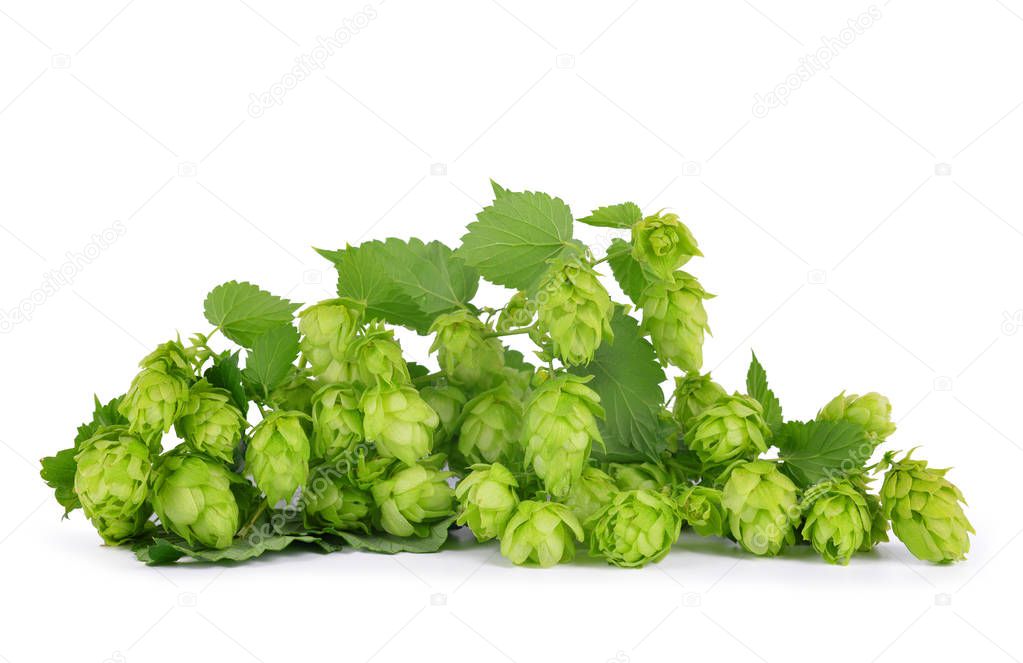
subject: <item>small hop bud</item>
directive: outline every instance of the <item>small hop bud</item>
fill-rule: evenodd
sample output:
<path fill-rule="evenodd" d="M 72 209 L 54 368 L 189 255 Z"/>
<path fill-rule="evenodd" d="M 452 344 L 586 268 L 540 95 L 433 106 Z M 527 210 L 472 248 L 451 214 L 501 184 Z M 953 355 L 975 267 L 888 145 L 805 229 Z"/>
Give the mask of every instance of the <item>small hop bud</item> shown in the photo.
<path fill-rule="evenodd" d="M 338 384 L 331 384 L 320 389 L 313 397 L 312 406 L 313 433 L 312 440 L 312 456 L 318 459 L 328 460 L 352 449 L 353 446 L 364 439 L 362 415 L 359 409 L 359 396 L 353 388 Z"/>
<path fill-rule="evenodd" d="M 592 466 L 587 466 L 573 486 L 568 495 L 564 500 L 564 504 L 569 507 L 580 523 L 587 524 L 591 517 L 608 504 L 619 491 L 619 488 L 612 477 L 605 472 Z"/>
<path fill-rule="evenodd" d="M 366 391 L 361 402 L 361 408 L 364 414 L 364 432 L 367 440 L 375 443 L 381 456 L 396 458 L 408 466 L 414 466 L 418 460 L 429 454 L 432 449 L 434 431 L 440 423 L 439 417 L 413 387 L 404 385 L 378 385 Z"/>
<path fill-rule="evenodd" d="M 519 467 L 522 457 L 522 449 L 520 444 L 521 428 L 523 418 L 522 405 L 506 385 L 480 394 L 466 405 L 460 423 L 456 450 L 457 464 L 465 467 L 479 463 L 495 463 L 500 462 Z"/>
<path fill-rule="evenodd" d="M 501 554 L 516 565 L 531 565 L 548 568 L 560 563 L 571 561 L 575 555 L 577 542 L 583 542 L 584 534 L 582 526 L 567 506 L 556 502 L 522 501 L 509 521 L 501 538 Z"/>
<path fill-rule="evenodd" d="M 741 459 L 750 460 L 767 451 L 767 441 L 771 434 L 763 416 L 763 409 L 760 403 L 749 396 L 735 394 L 720 400 L 714 405 L 703 410 L 693 422 L 691 430 L 686 433 L 685 440 L 689 448 L 707 465 L 722 465 Z"/>
<path fill-rule="evenodd" d="M 685 432 L 692 428 L 695 419 L 703 411 L 728 395 L 724 388 L 712 380 L 709 373 L 701 375 L 694 372 L 683 377 L 676 378 L 676 387 L 674 393 L 673 415 L 675 419 Z"/>
<path fill-rule="evenodd" d="M 612 564 L 621 567 L 632 568 L 659 561 L 665 557 L 679 537 L 681 525 L 676 503 L 669 497 L 661 493 L 648 490 L 630 490 L 617 493 L 611 502 L 593 517 L 592 532 L 590 539 L 590 555 L 602 557 Z"/>
<path fill-rule="evenodd" d="M 241 412 L 232 404 L 230 394 L 225 390 L 213 387 L 202 379 L 191 387 L 188 401 L 181 416 L 175 424 L 176 433 L 188 443 L 193 450 L 199 453 L 204 453 L 228 463 L 233 463 L 235 451 L 241 439 L 242 432 L 247 423 Z"/>
<path fill-rule="evenodd" d="M 539 327 L 549 335 L 555 354 L 567 365 L 583 365 L 589 363 L 604 339 L 611 340 L 613 336 L 610 324 L 614 306 L 607 291 L 600 282 L 594 269 L 579 258 L 567 261 L 555 263 L 549 270 L 539 288 Z"/>
<path fill-rule="evenodd" d="M 307 487 L 303 492 L 303 516 L 306 526 L 310 528 L 326 528 L 338 530 L 355 530 L 369 532 L 368 520 L 373 502 L 369 493 L 358 488 L 347 475 L 328 464 L 324 464 L 312 471 Z"/>
<path fill-rule="evenodd" d="M 413 465 L 396 470 L 386 479 L 374 485 L 371 490 L 377 513 L 378 525 L 392 535 L 404 537 L 414 536 L 425 537 L 429 532 L 429 524 L 453 515 L 454 509 L 454 493 L 447 480 L 453 474 L 419 465 Z"/>
<path fill-rule="evenodd" d="M 722 503 L 728 514 L 729 529 L 732 536 L 741 546 L 753 554 L 772 556 L 777 555 L 784 545 L 795 543 L 794 528 L 800 519 L 798 500 L 798 491 L 794 483 L 779 470 L 774 462 L 757 460 L 740 464 L 732 468 L 722 491 Z"/>
<path fill-rule="evenodd" d="M 151 467 L 149 447 L 136 435 L 131 433 L 123 426 L 101 428 L 94 436 L 83 442 L 76 456 L 76 469 L 74 479 L 74 488 L 86 515 L 90 519 L 105 542 L 116 545 L 136 535 L 141 531 L 151 512 L 146 502 L 149 495 L 149 482 Z"/>
<path fill-rule="evenodd" d="M 585 384 L 589 380 L 570 374 L 561 374 L 546 381 L 535 390 L 526 405 L 522 436 L 525 447 L 525 462 L 543 482 L 547 491 L 556 498 L 566 497 L 586 466 L 593 443 L 604 444 L 597 427 L 596 417 L 604 415 L 599 396 Z"/>
<path fill-rule="evenodd" d="M 437 414 L 439 418 L 439 425 L 434 434 L 435 446 L 446 443 L 457 433 L 459 420 L 467 400 L 465 393 L 456 387 L 449 385 L 431 386 L 422 388 L 419 393 L 422 398 Z"/>
<path fill-rule="evenodd" d="M 128 420 L 130 430 L 147 438 L 156 438 L 170 430 L 173 424 L 182 414 L 189 400 L 189 383 L 176 372 L 167 372 L 157 367 L 142 369 L 135 377 L 119 406 L 119 412 Z"/>
<path fill-rule="evenodd" d="M 694 256 L 702 256 L 695 239 L 689 229 L 681 223 L 677 214 L 671 213 L 660 213 L 643 218 L 632 227 L 632 256 L 642 264 L 646 265 L 656 275 L 664 279 L 670 279 L 673 272 L 686 263 Z"/>
<path fill-rule="evenodd" d="M 202 456 L 173 453 L 163 457 L 156 467 L 152 502 L 154 510 L 165 528 L 178 534 L 190 544 L 196 542 L 207 547 L 221 549 L 231 546 L 239 525 L 239 511 L 237 502 L 232 490 L 232 483 L 237 480 L 224 466 Z"/>
<path fill-rule="evenodd" d="M 896 430 L 896 425 L 891 420 L 891 405 L 888 399 L 879 393 L 873 392 L 861 396 L 854 394 L 846 395 L 844 391 L 831 401 L 817 414 L 817 420 L 824 421 L 846 421 L 857 424 L 863 427 L 872 441 L 879 445 Z"/>
<path fill-rule="evenodd" d="M 370 326 L 365 334 L 357 338 L 350 347 L 348 356 L 349 362 L 349 369 L 343 381 L 354 381 L 367 389 L 379 384 L 406 385 L 411 383 L 410 374 L 399 343 L 395 340 L 393 332 L 380 325 Z"/>
<path fill-rule="evenodd" d="M 347 351 L 361 323 L 363 308 L 356 303 L 346 299 L 334 299 L 324 301 L 309 307 L 299 314 L 299 328 L 302 335 L 300 345 L 303 356 L 309 364 L 312 374 L 325 383 L 340 382 L 348 378 Z"/>
<path fill-rule="evenodd" d="M 516 491 L 518 484 L 511 472 L 504 466 L 498 463 L 490 465 L 483 464 L 473 465 L 472 470 L 455 488 L 455 496 L 462 507 L 456 524 L 469 526 L 478 542 L 484 542 L 501 536 L 519 501 Z"/>
<path fill-rule="evenodd" d="M 166 342 L 160 345 L 151 353 L 141 360 L 139 364 L 140 368 L 151 368 L 167 373 L 174 373 L 187 380 L 194 379 L 193 363 L 196 357 L 196 350 L 193 346 L 187 348 L 178 340 Z"/>
<path fill-rule="evenodd" d="M 835 483 L 828 483 L 810 490 L 805 502 L 805 520 L 802 530 L 802 536 L 827 562 L 846 566 L 854 553 L 872 547 L 873 516 L 865 494 L 849 481 L 840 481 Z"/>
<path fill-rule="evenodd" d="M 722 503 L 722 492 L 714 488 L 700 485 L 684 489 L 678 499 L 681 516 L 685 524 L 689 525 L 699 536 L 726 536 L 729 532 L 727 513 Z"/>
<path fill-rule="evenodd" d="M 494 333 L 483 322 L 467 311 L 460 310 L 455 312 L 438 316 L 428 332 L 436 335 L 429 351 L 438 353 L 438 362 L 447 379 L 456 386 L 472 391 L 493 388 L 500 380 L 504 365 L 504 350 L 498 338 L 488 335 Z"/>
<path fill-rule="evenodd" d="M 929 468 L 925 460 L 912 460 L 908 453 L 901 461 L 893 461 L 889 455 L 884 461 L 890 465 L 880 490 L 884 516 L 890 520 L 895 534 L 917 558 L 937 563 L 963 560 L 970 547 L 969 533 L 976 533 L 961 508 L 965 501 L 959 489 L 943 477 L 949 470 Z"/>
<path fill-rule="evenodd" d="M 526 293 L 520 290 L 512 297 L 502 311 L 498 319 L 497 330 L 502 333 L 525 327 L 532 323 L 536 316 L 536 311 L 535 306 L 531 306 Z"/>
<path fill-rule="evenodd" d="M 252 431 L 245 457 L 245 465 L 260 490 L 265 494 L 271 506 L 282 500 L 290 500 L 298 488 L 305 485 L 309 474 L 310 443 L 303 425 L 306 414 L 290 411 L 275 411 L 266 416 Z"/>
<path fill-rule="evenodd" d="M 680 271 L 666 280 L 653 283 L 644 290 L 639 303 L 643 313 L 642 328 L 649 334 L 656 352 L 662 363 L 669 363 L 688 372 L 698 372 L 703 365 L 703 345 L 705 334 L 710 332 L 703 300 L 713 297 L 704 290 L 695 277 Z"/>

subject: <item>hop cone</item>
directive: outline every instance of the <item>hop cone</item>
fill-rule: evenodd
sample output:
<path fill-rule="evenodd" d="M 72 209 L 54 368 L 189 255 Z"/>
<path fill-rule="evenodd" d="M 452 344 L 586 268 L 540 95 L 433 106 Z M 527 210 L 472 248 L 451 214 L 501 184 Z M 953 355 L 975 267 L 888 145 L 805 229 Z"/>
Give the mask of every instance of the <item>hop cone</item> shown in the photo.
<path fill-rule="evenodd" d="M 294 411 L 303 413 L 311 417 L 313 398 L 320 387 L 316 381 L 296 371 L 291 380 L 273 390 L 269 396 L 269 402 L 274 409 Z M 311 433 L 312 427 L 310 418 L 305 425 L 307 432 Z"/>
<path fill-rule="evenodd" d="M 498 331 L 504 333 L 516 329 L 525 327 L 531 323 L 536 316 L 536 308 L 530 305 L 527 294 L 523 291 L 519 291 L 511 298 L 502 311 L 498 319 L 497 327 Z"/>
<path fill-rule="evenodd" d="M 873 392 L 860 396 L 855 394 L 847 395 L 843 392 L 830 401 L 817 415 L 817 420 L 838 421 L 847 421 L 861 425 L 865 429 L 872 440 L 879 444 L 895 431 L 896 426 L 891 420 L 891 405 L 888 399 L 880 394 Z"/>
<path fill-rule="evenodd" d="M 243 429 L 247 424 L 244 416 L 232 402 L 230 394 L 225 390 L 213 387 L 203 379 L 191 387 L 188 401 L 183 410 L 183 414 L 175 424 L 176 433 L 189 444 L 192 449 L 229 463 L 233 463 L 235 451 L 241 439 Z"/>
<path fill-rule="evenodd" d="M 571 510 L 580 523 L 586 524 L 590 518 L 608 504 L 619 491 L 614 479 L 603 471 L 591 466 L 586 466 L 563 503 Z"/>
<path fill-rule="evenodd" d="M 682 271 L 675 273 L 670 279 L 653 283 L 644 290 L 640 303 L 643 314 L 642 327 L 649 335 L 661 363 L 669 363 L 688 372 L 698 372 L 703 364 L 703 345 L 705 333 L 710 333 L 703 301 L 711 297 L 694 277 Z"/>
<path fill-rule="evenodd" d="M 353 380 L 368 388 L 379 384 L 402 385 L 408 384 L 412 381 L 400 346 L 393 336 L 393 332 L 378 325 L 369 329 L 366 333 L 355 340 L 350 347 L 349 359 L 351 364 L 350 375 L 346 377 L 346 381 Z"/>
<path fill-rule="evenodd" d="M 398 458 L 405 465 L 414 466 L 419 459 L 429 454 L 432 448 L 433 432 L 440 423 L 437 413 L 424 401 L 412 386 L 379 385 L 370 389 L 362 396 L 361 407 L 365 417 L 363 422 L 366 439 L 375 443 L 381 456 Z"/>
<path fill-rule="evenodd" d="M 646 490 L 631 490 L 618 493 L 593 519 L 593 531 L 590 537 L 590 553 L 595 556 L 603 556 L 609 563 L 622 567 L 640 567 L 648 563 L 657 562 L 665 557 L 679 536 L 681 523 L 675 502 L 663 493 Z"/>
<path fill-rule="evenodd" d="M 640 462 L 636 463 L 610 463 L 607 469 L 615 481 L 619 489 L 623 491 L 640 490 L 659 491 L 663 488 L 672 486 L 674 482 L 672 477 L 666 469 L 657 464 L 650 462 Z"/>
<path fill-rule="evenodd" d="M 673 417 L 682 426 L 683 432 L 691 429 L 695 420 L 704 410 L 728 396 L 724 388 L 712 380 L 709 373 L 702 375 L 694 373 L 676 379 L 676 385 L 674 396 Z"/>
<path fill-rule="evenodd" d="M 453 474 L 417 465 L 413 465 L 398 470 L 385 480 L 375 484 L 371 490 L 374 502 L 378 509 L 377 517 L 379 525 L 388 533 L 403 537 L 415 536 L 424 537 L 429 533 L 428 524 L 453 515 L 454 505 L 454 493 L 446 480 Z"/>
<path fill-rule="evenodd" d="M 338 384 L 331 384 L 320 389 L 314 396 L 312 404 L 313 435 L 312 440 L 312 454 L 316 459 L 328 460 L 352 449 L 353 446 L 364 439 L 362 415 L 359 409 L 359 396 L 353 388 Z"/>
<path fill-rule="evenodd" d="M 310 528 L 326 528 L 338 530 L 357 530 L 365 532 L 369 531 L 367 522 L 373 502 L 369 493 L 356 487 L 349 477 L 328 464 L 322 465 L 312 472 L 307 488 L 303 493 L 303 515 L 306 526 Z"/>
<path fill-rule="evenodd" d="M 75 458 L 77 466 L 74 478 L 74 489 L 83 507 L 86 516 L 90 519 L 105 542 L 117 544 L 139 533 L 151 512 L 146 503 L 151 466 L 149 448 L 140 438 L 121 426 L 102 429 L 95 435 L 83 443 Z"/>
<path fill-rule="evenodd" d="M 469 390 L 483 390 L 491 388 L 499 382 L 504 366 L 504 349 L 497 337 L 487 336 L 493 332 L 479 319 L 467 311 L 461 310 L 438 316 L 428 332 L 436 334 L 429 352 L 437 352 L 440 367 L 449 381 L 456 386 Z"/>
<path fill-rule="evenodd" d="M 803 537 L 828 563 L 846 565 L 854 553 L 872 546 L 872 531 L 873 517 L 865 494 L 847 480 L 834 483 L 826 484 L 821 492 L 807 497 L 809 503 L 802 531 Z"/>
<path fill-rule="evenodd" d="M 884 515 L 890 520 L 895 534 L 917 558 L 937 563 L 963 560 L 970 547 L 969 533 L 975 533 L 960 504 L 965 502 L 959 489 L 943 477 L 949 469 L 930 469 L 925 461 L 910 459 L 908 454 L 903 460 L 896 462 L 886 458 L 890 465 L 881 488 L 881 497 Z"/>
<path fill-rule="evenodd" d="M 526 405 L 522 436 L 525 447 L 525 464 L 542 480 L 547 491 L 556 498 L 566 497 L 587 463 L 593 442 L 603 444 L 595 418 L 604 414 L 599 404 L 599 396 L 584 384 L 589 379 L 563 373 L 546 381 L 533 393 Z"/>
<path fill-rule="evenodd" d="M 155 511 L 164 527 L 178 534 L 191 544 L 195 542 L 208 547 L 220 549 L 229 547 L 239 526 L 239 509 L 231 488 L 234 477 L 224 466 L 198 455 L 170 455 L 164 457 L 155 473 L 152 502 Z"/>
<path fill-rule="evenodd" d="M 190 379 L 194 377 L 193 364 L 195 357 L 195 348 L 187 348 L 178 340 L 166 342 L 160 345 L 152 352 L 140 361 L 139 368 L 152 368 L 163 372 L 176 374 L 185 379 Z"/>
<path fill-rule="evenodd" d="M 563 562 L 571 561 L 575 557 L 576 543 L 582 541 L 584 536 L 583 528 L 567 506 L 554 502 L 522 501 L 508 522 L 501 539 L 501 554 L 516 565 L 532 565 L 547 568 Z"/>
<path fill-rule="evenodd" d="M 633 257 L 638 261 L 648 266 L 653 273 L 664 279 L 670 279 L 675 270 L 687 263 L 693 256 L 702 256 L 695 239 L 688 228 L 681 223 L 677 214 L 669 213 L 665 214 L 660 213 L 646 217 L 632 226 Z"/>
<path fill-rule="evenodd" d="M 252 431 L 245 458 L 246 469 L 252 476 L 258 488 L 265 494 L 270 505 L 275 505 L 281 500 L 289 501 L 298 488 L 305 485 L 309 474 L 310 444 L 303 425 L 304 414 L 290 411 L 275 411 L 266 416 Z"/>
<path fill-rule="evenodd" d="M 439 425 L 435 435 L 435 445 L 446 443 L 458 432 L 458 422 L 467 401 L 464 392 L 454 386 L 445 385 L 423 387 L 419 392 L 421 397 L 437 414 L 439 418 Z"/>
<path fill-rule="evenodd" d="M 726 536 L 729 530 L 727 513 L 722 503 L 722 492 L 714 488 L 700 485 L 685 489 L 678 501 L 682 520 L 701 536 Z"/>
<path fill-rule="evenodd" d="M 693 422 L 692 429 L 686 433 L 686 441 L 689 448 L 707 465 L 721 465 L 742 459 L 752 459 L 767 450 L 767 440 L 771 433 L 763 417 L 763 409 L 760 403 L 749 396 L 735 394 L 718 401 L 715 405 L 705 409 Z"/>
<path fill-rule="evenodd" d="M 462 508 L 457 520 L 458 525 L 468 525 L 478 542 L 482 542 L 500 537 L 519 502 L 516 490 L 518 483 L 509 470 L 498 462 L 491 465 L 480 464 L 472 466 L 472 471 L 455 487 L 455 495 Z"/>
<path fill-rule="evenodd" d="M 494 463 L 499 462 L 519 466 L 522 456 L 520 438 L 523 415 L 521 403 L 505 385 L 484 393 L 470 401 L 465 407 L 459 427 L 459 437 L 457 443 L 457 459 L 463 467 L 479 463 Z"/>
<path fill-rule="evenodd" d="M 776 555 L 784 545 L 794 543 L 794 527 L 800 519 L 797 488 L 789 478 L 782 474 L 773 462 L 758 460 L 741 464 L 733 468 L 722 491 L 722 503 L 728 514 L 729 528 L 732 536 L 747 550 L 758 555 Z"/>
<path fill-rule="evenodd" d="M 302 335 L 300 345 L 303 357 L 308 361 L 312 374 L 325 383 L 336 383 L 348 379 L 347 351 L 354 338 L 361 322 L 362 308 L 350 300 L 342 299 L 334 299 L 324 301 L 309 307 L 299 314 L 299 328 Z"/>
<path fill-rule="evenodd" d="M 604 338 L 612 339 L 610 322 L 614 306 L 607 291 L 601 283 L 592 267 L 577 259 L 556 264 L 549 270 L 540 286 L 538 298 L 539 306 L 539 326 L 548 333 L 553 344 L 554 353 L 567 365 L 580 365 L 589 363 Z"/>
<path fill-rule="evenodd" d="M 357 455 L 358 458 L 354 474 L 354 482 L 357 487 L 363 490 L 370 490 L 372 486 L 381 481 L 391 472 L 397 462 L 394 458 L 389 458 L 378 456 L 368 456 L 360 450 Z"/>
<path fill-rule="evenodd" d="M 178 372 L 169 372 L 157 367 L 142 369 L 134 378 L 118 409 L 121 414 L 128 420 L 130 430 L 145 437 L 158 436 L 169 431 L 176 419 L 181 416 L 189 400 L 189 383 Z"/>
<path fill-rule="evenodd" d="M 889 521 L 884 512 L 879 495 L 866 492 L 865 486 L 861 488 L 864 492 L 871 518 L 871 528 L 870 537 L 865 542 L 860 552 L 869 552 L 877 543 L 889 541 L 888 535 Z"/>

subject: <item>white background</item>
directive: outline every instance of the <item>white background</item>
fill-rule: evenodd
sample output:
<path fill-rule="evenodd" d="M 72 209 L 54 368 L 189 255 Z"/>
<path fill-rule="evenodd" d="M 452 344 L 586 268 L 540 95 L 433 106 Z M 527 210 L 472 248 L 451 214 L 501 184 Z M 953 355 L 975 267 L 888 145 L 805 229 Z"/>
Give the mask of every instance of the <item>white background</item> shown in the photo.
<path fill-rule="evenodd" d="M 0 308 L 31 313 L 0 336 L 0 661 L 332 660 L 620 661 L 697 660 L 1018 660 L 1023 654 L 1016 603 L 1020 576 L 1021 391 L 1023 247 L 1023 81 L 1023 1 L 878 3 L 871 26 L 838 47 L 828 69 L 786 84 L 801 62 L 869 9 L 858 2 L 457 2 L 305 3 L 299 8 L 258 0 L 157 4 L 150 1 L 35 3 L 0 1 Z M 205 330 L 200 304 L 210 286 L 237 277 L 306 303 L 331 294 L 334 273 L 309 247 L 412 234 L 454 243 L 489 195 L 489 176 L 510 188 L 548 191 L 564 198 L 579 216 L 596 205 L 633 200 L 650 212 L 666 206 L 683 214 L 707 256 L 689 267 L 713 293 L 706 367 L 731 389 L 741 387 L 751 347 L 757 350 L 790 417 L 807 418 L 840 389 L 881 391 L 893 399 L 899 430 L 891 442 L 947 467 L 967 495 L 977 534 L 968 562 L 945 568 L 917 562 L 896 542 L 836 569 L 800 548 L 779 559 L 755 559 L 727 545 L 685 538 L 662 564 L 626 572 L 587 559 L 548 571 L 514 569 L 488 544 L 430 556 L 297 553 L 234 567 L 146 568 L 127 552 L 104 548 L 79 511 L 66 523 L 37 474 L 37 459 L 69 444 L 95 393 L 107 398 L 123 391 L 146 350 L 174 334 Z M 250 97 L 271 89 L 324 36 L 357 19 L 363 26 L 317 70 L 253 118 Z M 788 103 L 755 118 L 753 99 L 781 85 Z M 47 273 L 64 267 L 72 281 L 40 296 Z M 119 221 L 124 232 L 97 254 L 89 243 Z"/>

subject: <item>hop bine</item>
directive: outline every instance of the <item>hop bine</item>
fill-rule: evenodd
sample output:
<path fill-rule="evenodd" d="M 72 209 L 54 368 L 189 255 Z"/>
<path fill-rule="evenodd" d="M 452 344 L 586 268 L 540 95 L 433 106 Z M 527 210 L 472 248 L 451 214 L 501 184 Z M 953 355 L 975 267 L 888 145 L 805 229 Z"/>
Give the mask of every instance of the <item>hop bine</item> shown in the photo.
<path fill-rule="evenodd" d="M 750 396 L 735 394 L 719 400 L 713 405 L 703 410 L 694 420 L 691 428 L 685 435 L 686 445 L 707 465 L 723 465 L 738 460 L 750 460 L 767 451 L 767 441 L 772 434 L 763 417 L 763 406 Z"/>
<path fill-rule="evenodd" d="M 77 465 L 74 478 L 74 489 L 86 514 L 105 542 L 115 545 L 133 537 L 141 531 L 151 512 L 147 502 L 151 469 L 149 447 L 137 436 L 122 426 L 103 428 L 94 436 L 83 442 L 76 456 Z"/>
<path fill-rule="evenodd" d="M 299 329 L 302 336 L 300 343 L 302 355 L 309 364 L 311 372 L 324 383 L 335 383 L 349 379 L 349 365 L 347 361 L 347 351 L 360 326 L 364 310 L 363 306 L 351 300 L 341 298 L 323 301 L 307 308 L 299 314 Z"/>
<path fill-rule="evenodd" d="M 713 297 L 704 290 L 695 277 L 680 271 L 668 279 L 650 284 L 643 292 L 640 303 L 643 314 L 642 327 L 649 334 L 658 357 L 662 363 L 669 363 L 688 372 L 698 372 L 703 364 L 703 345 L 705 334 L 710 332 L 703 300 Z"/>
<path fill-rule="evenodd" d="M 555 263 L 549 270 L 540 286 L 537 298 L 539 304 L 538 325 L 550 336 L 554 353 L 567 365 L 581 365 L 589 363 L 604 339 L 612 340 L 613 336 L 610 324 L 614 306 L 607 291 L 600 282 L 594 269 L 580 258 Z"/>
<path fill-rule="evenodd" d="M 398 458 L 405 465 L 414 466 L 419 459 L 429 454 L 432 449 L 433 433 L 440 422 L 438 415 L 421 397 L 413 387 L 401 385 L 379 385 L 366 391 L 361 402 L 361 408 L 364 414 L 364 432 L 367 440 L 375 443 L 381 456 Z"/>
<path fill-rule="evenodd" d="M 411 536 L 426 537 L 429 532 L 428 524 L 452 516 L 454 509 L 454 493 L 447 481 L 453 474 L 417 465 L 396 470 L 388 478 L 373 485 L 371 492 L 377 511 L 377 524 L 390 534 L 405 537 Z"/>
<path fill-rule="evenodd" d="M 312 419 L 313 423 L 312 454 L 317 459 L 328 460 L 351 450 L 353 446 L 364 439 L 362 415 L 359 409 L 359 396 L 353 387 L 333 383 L 322 388 L 312 398 Z"/>
<path fill-rule="evenodd" d="M 880 394 L 873 392 L 861 396 L 854 394 L 847 395 L 843 392 L 830 401 L 817 415 L 817 420 L 826 421 L 848 421 L 862 426 L 875 445 L 881 443 L 896 430 L 896 426 L 891 420 L 891 405 L 888 399 Z"/>
<path fill-rule="evenodd" d="M 218 463 L 198 455 L 186 455 L 173 453 L 162 458 L 155 471 L 152 502 L 153 508 L 163 525 L 183 538 L 190 544 L 194 542 L 212 548 L 221 549 L 229 547 L 239 526 L 239 509 L 231 486 L 236 479 L 227 469 Z"/>
<path fill-rule="evenodd" d="M 532 565 L 546 568 L 574 559 L 577 542 L 582 542 L 584 537 L 583 528 L 567 506 L 555 502 L 521 501 L 509 521 L 501 538 L 501 555 L 518 565 Z"/>
<path fill-rule="evenodd" d="M 671 213 L 660 213 L 644 218 L 632 226 L 632 255 L 639 262 L 648 266 L 651 272 L 663 279 L 671 279 L 674 272 L 686 263 L 694 256 L 702 256 L 695 239 L 689 229 L 681 223 L 677 214 Z"/>
<path fill-rule="evenodd" d="M 604 557 L 611 564 L 623 567 L 638 567 L 663 559 L 668 553 L 680 534 L 681 520 L 678 515 L 676 503 L 669 497 L 659 492 L 641 489 L 618 492 L 612 501 L 592 518 L 592 533 L 589 539 L 591 555 Z"/>
<path fill-rule="evenodd" d="M 305 415 L 298 412 L 276 411 L 269 414 L 254 428 L 246 451 L 245 464 L 247 472 L 251 474 L 258 488 L 266 495 L 268 503 L 272 506 L 282 500 L 289 501 L 297 489 L 305 485 L 309 474 L 310 444 L 303 425 Z"/>
<path fill-rule="evenodd" d="M 495 386 L 501 381 L 504 365 L 504 349 L 500 342 L 483 322 L 466 310 L 461 310 L 439 316 L 428 331 L 435 334 L 435 339 L 430 348 L 431 352 L 437 352 L 440 366 L 448 380 L 455 385 L 471 391 L 487 390 Z"/>
<path fill-rule="evenodd" d="M 748 551 L 758 555 L 774 556 L 778 554 L 784 545 L 794 543 L 794 527 L 800 520 L 797 488 L 790 479 L 783 474 L 773 462 L 758 460 L 739 464 L 732 468 L 722 491 L 722 503 L 728 514 L 729 528 L 732 536 Z"/>
<path fill-rule="evenodd" d="M 190 387 L 189 398 L 179 419 L 175 423 L 175 429 L 178 435 L 187 442 L 195 452 L 204 453 L 227 463 L 233 463 L 235 451 L 241 439 L 243 429 L 248 425 L 245 416 L 232 404 L 230 394 L 225 390 L 213 387 L 203 379 Z"/>
<path fill-rule="evenodd" d="M 482 464 L 472 465 L 472 471 L 455 487 L 455 495 L 461 506 L 461 511 L 456 522 L 460 525 L 468 525 L 477 540 L 481 542 L 500 537 L 519 502 L 517 493 L 518 483 L 510 471 L 498 462 L 491 465 Z"/>

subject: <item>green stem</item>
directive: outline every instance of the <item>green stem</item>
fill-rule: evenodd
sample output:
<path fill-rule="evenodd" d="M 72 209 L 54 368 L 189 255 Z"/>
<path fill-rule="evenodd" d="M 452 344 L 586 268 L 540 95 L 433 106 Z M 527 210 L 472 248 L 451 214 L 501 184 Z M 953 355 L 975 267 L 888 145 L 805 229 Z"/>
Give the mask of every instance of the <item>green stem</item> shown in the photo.
<path fill-rule="evenodd" d="M 413 386 L 425 386 L 430 384 L 434 381 L 444 376 L 443 371 L 439 371 L 415 378 L 413 381 Z"/>
<path fill-rule="evenodd" d="M 489 333 L 484 336 L 486 338 L 490 338 L 507 336 L 527 334 L 534 330 L 537 325 L 536 321 L 534 323 L 526 327 L 504 332 L 495 332 Z"/>
<path fill-rule="evenodd" d="M 257 519 L 266 511 L 267 507 L 266 501 L 263 501 L 260 506 L 249 520 L 239 532 L 238 534 L 238 538 L 245 538 L 254 525 Z"/>
<path fill-rule="evenodd" d="M 604 257 L 591 263 L 591 266 L 595 267 L 595 266 L 605 262 L 609 260 L 610 255 L 605 255 Z"/>

